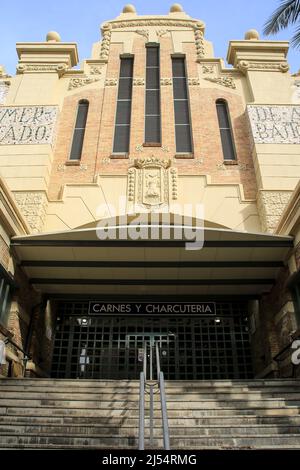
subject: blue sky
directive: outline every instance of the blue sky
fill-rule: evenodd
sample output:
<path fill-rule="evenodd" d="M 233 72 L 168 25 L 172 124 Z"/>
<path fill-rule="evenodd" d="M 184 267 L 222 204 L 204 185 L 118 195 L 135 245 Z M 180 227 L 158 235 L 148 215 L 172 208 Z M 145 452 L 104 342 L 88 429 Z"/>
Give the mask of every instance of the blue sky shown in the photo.
<path fill-rule="evenodd" d="M 80 60 L 90 57 L 92 44 L 100 39 L 100 24 L 105 21 L 117 17 L 122 10 L 126 1 L 92 0 L 50 0 L 46 2 L 39 0 L 14 0 L 6 1 L 2 0 L 0 24 L 0 64 L 4 65 L 9 74 L 14 74 L 17 61 L 15 49 L 15 43 L 21 41 L 43 41 L 48 30 L 57 30 L 61 35 L 63 41 L 78 42 Z M 280 0 L 197 0 L 186 0 L 181 2 L 187 14 L 206 22 L 206 38 L 214 43 L 216 57 L 226 58 L 226 54 L 229 39 L 242 39 L 246 30 L 254 28 L 260 32 L 261 36 L 264 22 L 278 5 Z M 168 14 L 172 0 L 134 0 L 134 4 L 139 14 Z M 293 73 L 300 69 L 300 50 L 291 49 L 288 58 Z M 293 29 L 289 29 L 272 38 L 275 39 L 291 39 Z"/>

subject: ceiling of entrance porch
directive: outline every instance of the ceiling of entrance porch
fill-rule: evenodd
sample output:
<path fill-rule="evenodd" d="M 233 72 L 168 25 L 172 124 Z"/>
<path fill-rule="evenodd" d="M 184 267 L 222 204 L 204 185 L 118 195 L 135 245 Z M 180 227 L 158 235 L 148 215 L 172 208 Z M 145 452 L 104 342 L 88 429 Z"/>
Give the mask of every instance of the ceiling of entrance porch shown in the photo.
<path fill-rule="evenodd" d="M 185 246 L 186 240 L 106 240 L 102 241 L 97 238 L 95 229 L 84 229 L 72 231 L 17 237 L 12 240 L 12 245 L 21 266 L 33 286 L 44 293 L 55 294 L 126 295 L 204 295 L 208 296 L 221 295 L 259 295 L 271 289 L 293 244 L 293 238 L 206 228 L 204 235 L 204 247 L 196 251 L 188 251 Z"/>

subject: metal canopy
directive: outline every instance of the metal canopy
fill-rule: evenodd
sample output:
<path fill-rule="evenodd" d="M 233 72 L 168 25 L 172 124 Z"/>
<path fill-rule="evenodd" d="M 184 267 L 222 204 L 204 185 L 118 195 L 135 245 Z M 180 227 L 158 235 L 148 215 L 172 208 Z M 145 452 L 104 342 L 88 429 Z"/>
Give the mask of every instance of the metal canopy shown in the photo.
<path fill-rule="evenodd" d="M 287 257 L 289 251 L 293 246 L 293 238 L 212 228 L 204 228 L 204 246 L 201 250 L 193 251 L 186 250 L 186 240 L 150 240 L 99 240 L 95 227 L 61 232 L 49 233 L 13 238 L 11 244 L 20 262 L 32 285 L 43 293 L 52 294 L 128 295 L 193 295 L 198 296 L 235 295 L 258 295 L 270 291 Z"/>

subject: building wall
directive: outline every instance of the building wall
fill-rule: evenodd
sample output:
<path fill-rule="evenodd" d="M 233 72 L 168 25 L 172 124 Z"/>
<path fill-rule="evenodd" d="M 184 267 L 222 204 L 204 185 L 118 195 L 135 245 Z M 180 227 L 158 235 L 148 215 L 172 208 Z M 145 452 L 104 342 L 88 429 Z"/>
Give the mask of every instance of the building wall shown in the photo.
<path fill-rule="evenodd" d="M 136 181 L 143 173 L 142 162 L 150 159 L 152 167 L 165 169 L 161 207 L 184 214 L 184 204 L 204 204 L 204 217 L 208 225 L 252 232 L 275 232 L 288 208 L 300 176 L 300 134 L 300 101 L 297 93 L 300 77 L 290 75 L 287 60 L 288 43 L 280 41 L 260 41 L 256 32 L 248 33 L 245 40 L 230 41 L 227 59 L 232 68 L 226 68 L 222 59 L 214 57 L 213 46 L 205 37 L 205 24 L 179 11 L 163 16 L 138 16 L 132 10 L 102 25 L 102 39 L 93 45 L 92 55 L 77 70 L 78 56 L 76 44 L 61 42 L 57 36 L 49 35 L 44 43 L 17 43 L 18 61 L 16 76 L 10 77 L 0 68 L 0 171 L 30 233 L 73 229 L 111 216 L 111 205 L 116 208 L 117 215 L 131 211 L 135 202 L 140 212 L 151 212 L 151 207 L 139 199 Z M 256 373 L 270 365 L 275 354 L 286 345 L 290 334 L 296 326 L 287 280 L 300 263 L 299 240 L 294 232 L 286 228 L 280 233 L 295 236 L 296 246 L 293 261 L 287 260 L 287 265 L 272 292 L 261 300 L 258 316 L 260 327 L 254 334 Z M 19 345 L 25 344 L 30 325 L 33 321 L 32 351 L 33 361 L 30 367 L 32 374 L 48 374 L 52 339 L 49 332 L 53 327 L 55 313 L 49 304 L 42 312 L 38 306 L 42 298 L 33 291 L 17 268 L 14 276 L 20 280 L 21 288 L 12 302 L 9 329 Z M 161 97 L 162 145 L 158 147 L 144 147 L 145 71 L 146 50 L 145 43 L 159 43 L 161 58 Z M 186 58 L 188 88 L 193 139 L 193 153 L 184 157 L 176 155 L 171 54 L 184 54 Z M 134 67 L 130 145 L 129 155 L 118 156 L 112 153 L 121 54 L 134 54 Z M 215 103 L 217 99 L 225 99 L 228 104 L 237 156 L 236 161 L 224 161 Z M 81 160 L 77 162 L 69 160 L 78 103 L 82 99 L 89 100 L 89 111 Z M 8 253 L 10 232 L 6 240 L 0 235 L 0 248 L 5 269 L 16 263 Z M 126 208 L 119 208 L 119 199 L 123 195 Z"/>

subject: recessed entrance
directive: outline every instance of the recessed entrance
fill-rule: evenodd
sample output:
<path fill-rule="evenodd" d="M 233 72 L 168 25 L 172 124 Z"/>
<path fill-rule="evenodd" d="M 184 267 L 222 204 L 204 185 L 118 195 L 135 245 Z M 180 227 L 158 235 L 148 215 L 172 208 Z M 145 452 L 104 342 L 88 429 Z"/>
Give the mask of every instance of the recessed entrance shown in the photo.
<path fill-rule="evenodd" d="M 61 302 L 58 306 L 58 313 L 52 365 L 52 376 L 59 378 L 122 379 L 138 379 L 142 366 L 138 353 L 143 347 L 143 333 L 146 340 L 149 333 L 156 333 L 160 336 L 168 335 L 168 342 L 158 338 L 161 353 L 161 366 L 167 380 L 194 380 L 245 379 L 253 377 L 247 310 L 247 302 L 217 302 L 216 307 L 216 316 L 211 317 L 197 316 L 174 316 L 170 317 L 137 315 L 133 316 L 93 316 L 88 314 L 88 302 Z"/>

